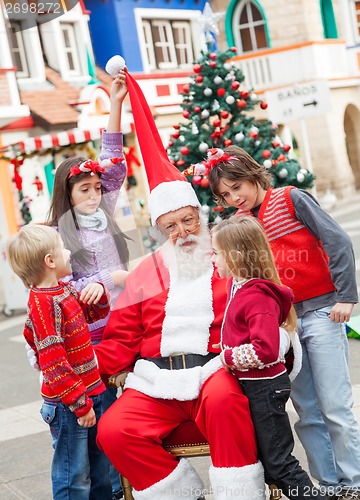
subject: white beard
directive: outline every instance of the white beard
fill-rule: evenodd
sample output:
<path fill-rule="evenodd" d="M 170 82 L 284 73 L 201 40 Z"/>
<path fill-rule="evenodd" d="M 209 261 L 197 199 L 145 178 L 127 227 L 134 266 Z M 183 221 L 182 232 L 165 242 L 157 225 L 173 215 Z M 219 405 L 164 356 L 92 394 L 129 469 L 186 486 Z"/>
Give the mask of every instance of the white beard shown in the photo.
<path fill-rule="evenodd" d="M 196 235 L 190 234 L 185 238 L 178 238 L 175 245 L 168 240 L 161 248 L 161 252 L 164 262 L 170 273 L 174 278 L 185 279 L 192 279 L 201 275 L 212 266 L 211 257 L 211 241 L 209 232 L 206 223 L 203 218 L 200 218 L 200 232 Z M 183 244 L 190 241 L 196 242 L 190 246 L 184 246 Z"/>

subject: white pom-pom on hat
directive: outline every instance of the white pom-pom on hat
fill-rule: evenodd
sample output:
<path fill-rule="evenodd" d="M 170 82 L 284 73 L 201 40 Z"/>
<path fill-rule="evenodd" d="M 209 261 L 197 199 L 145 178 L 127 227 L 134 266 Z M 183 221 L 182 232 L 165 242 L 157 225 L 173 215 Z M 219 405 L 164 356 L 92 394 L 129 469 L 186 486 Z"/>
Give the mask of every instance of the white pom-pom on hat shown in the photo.
<path fill-rule="evenodd" d="M 123 57 L 119 55 L 116 55 L 111 58 L 110 58 L 106 64 L 105 69 L 108 74 L 115 78 L 118 74 L 120 70 L 124 70 L 124 69 L 126 65 L 125 61 Z"/>

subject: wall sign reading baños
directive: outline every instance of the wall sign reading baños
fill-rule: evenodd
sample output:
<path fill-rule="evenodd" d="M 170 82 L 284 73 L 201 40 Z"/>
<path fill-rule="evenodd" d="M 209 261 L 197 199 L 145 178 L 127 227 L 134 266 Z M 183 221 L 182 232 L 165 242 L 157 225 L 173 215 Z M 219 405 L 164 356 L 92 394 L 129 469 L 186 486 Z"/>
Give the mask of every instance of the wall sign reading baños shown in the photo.
<path fill-rule="evenodd" d="M 63 15 L 75 7 L 78 1 L 72 0 L 58 0 L 50 1 L 46 0 L 42 1 L 34 0 L 35 1 L 27 0 L 3 0 L 4 9 L 9 20 L 12 25 L 14 31 L 20 31 L 34 27 L 39 24 L 43 24 Z M 23 21 L 26 20 L 26 24 L 19 23 L 19 21 Z"/>

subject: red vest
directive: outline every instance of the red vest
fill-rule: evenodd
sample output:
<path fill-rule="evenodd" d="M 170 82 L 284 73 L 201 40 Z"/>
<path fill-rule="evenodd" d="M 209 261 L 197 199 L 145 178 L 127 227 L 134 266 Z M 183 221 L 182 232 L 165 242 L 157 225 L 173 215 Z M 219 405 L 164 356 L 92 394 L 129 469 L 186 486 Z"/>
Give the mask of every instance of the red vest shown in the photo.
<path fill-rule="evenodd" d="M 291 288 L 294 293 L 294 303 L 299 302 L 337 290 L 333 283 L 328 264 L 328 257 L 324 250 L 320 240 L 311 233 L 296 216 L 290 193 L 294 186 L 288 186 L 283 188 L 269 188 L 259 210 L 258 219 L 262 225 L 269 240 L 282 283 Z M 252 213 L 239 210 L 236 216 L 252 215 Z"/>

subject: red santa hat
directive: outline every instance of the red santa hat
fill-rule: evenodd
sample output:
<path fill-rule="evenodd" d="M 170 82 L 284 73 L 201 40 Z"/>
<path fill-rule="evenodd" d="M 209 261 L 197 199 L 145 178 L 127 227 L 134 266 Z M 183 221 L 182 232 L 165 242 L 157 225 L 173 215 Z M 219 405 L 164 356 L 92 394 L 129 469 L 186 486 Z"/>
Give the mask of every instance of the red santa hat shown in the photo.
<path fill-rule="evenodd" d="M 177 210 L 186 206 L 191 206 L 200 208 L 200 204 L 192 187 L 185 177 L 169 160 L 156 126 L 150 109 L 141 89 L 133 77 L 128 72 L 126 77 L 137 136 L 141 151 L 150 189 L 149 208 L 152 224 L 156 225 L 157 218 L 166 213 Z M 106 70 L 111 76 L 116 77 L 120 70 L 124 69 L 126 61 L 120 56 L 113 56 L 106 65 Z"/>

